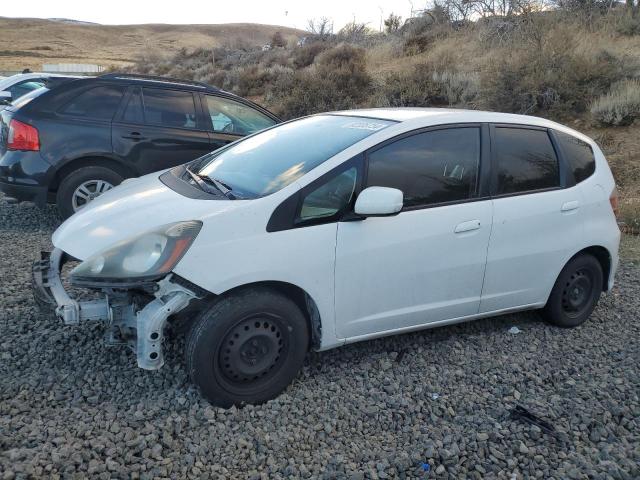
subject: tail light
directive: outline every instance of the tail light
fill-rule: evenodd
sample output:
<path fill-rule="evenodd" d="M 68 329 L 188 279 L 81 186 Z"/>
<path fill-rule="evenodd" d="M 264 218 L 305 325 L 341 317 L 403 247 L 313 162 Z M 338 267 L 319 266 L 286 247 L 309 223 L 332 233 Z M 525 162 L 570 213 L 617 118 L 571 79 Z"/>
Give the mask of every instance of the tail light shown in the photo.
<path fill-rule="evenodd" d="M 40 146 L 38 130 L 32 126 L 16 120 L 10 120 L 7 147 L 10 150 L 33 151 L 40 151 Z"/>
<path fill-rule="evenodd" d="M 617 188 L 614 187 L 613 191 L 612 191 L 609 199 L 612 210 L 616 218 L 617 220 L 619 216 L 619 199 L 618 195 Z"/>

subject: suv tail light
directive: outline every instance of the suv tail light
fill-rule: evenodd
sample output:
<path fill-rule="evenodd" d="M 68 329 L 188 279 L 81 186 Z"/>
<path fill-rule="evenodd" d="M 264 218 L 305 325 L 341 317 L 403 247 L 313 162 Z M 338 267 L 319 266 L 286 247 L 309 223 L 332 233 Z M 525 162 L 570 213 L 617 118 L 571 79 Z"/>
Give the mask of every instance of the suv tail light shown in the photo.
<path fill-rule="evenodd" d="M 40 151 L 40 146 L 38 130 L 32 126 L 16 120 L 10 120 L 7 147 L 10 150 L 33 151 Z"/>
<path fill-rule="evenodd" d="M 617 189 L 615 186 L 612 192 L 609 199 L 612 210 L 616 218 L 617 220 L 619 216 L 619 199 Z"/>

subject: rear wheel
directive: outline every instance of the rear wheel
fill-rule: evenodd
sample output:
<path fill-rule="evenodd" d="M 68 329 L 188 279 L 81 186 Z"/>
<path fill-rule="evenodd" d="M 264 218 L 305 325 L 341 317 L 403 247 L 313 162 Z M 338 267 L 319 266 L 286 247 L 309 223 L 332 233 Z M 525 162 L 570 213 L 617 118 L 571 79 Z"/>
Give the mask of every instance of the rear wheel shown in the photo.
<path fill-rule="evenodd" d="M 552 323 L 558 326 L 567 328 L 579 326 L 586 321 L 593 311 L 599 299 L 603 285 L 603 275 L 602 268 L 598 260 L 591 255 L 581 254 L 569 261 L 560 274 L 555 284 L 544 310 L 545 317 Z"/>
<path fill-rule="evenodd" d="M 58 209 L 63 218 L 67 218 L 84 207 L 94 199 L 123 181 L 123 177 L 118 173 L 106 167 L 94 166 L 90 166 L 80 168 L 72 172 L 63 179 L 60 184 L 57 192 L 56 201 Z"/>
<path fill-rule="evenodd" d="M 187 338 L 186 347 L 186 360 L 189 374 L 202 393 L 212 404 L 226 408 L 234 405 L 262 403 L 275 397 L 285 389 L 297 374 L 303 363 L 309 344 L 309 333 L 306 319 L 293 301 L 268 288 L 256 288 L 244 290 L 217 301 L 196 320 Z"/>

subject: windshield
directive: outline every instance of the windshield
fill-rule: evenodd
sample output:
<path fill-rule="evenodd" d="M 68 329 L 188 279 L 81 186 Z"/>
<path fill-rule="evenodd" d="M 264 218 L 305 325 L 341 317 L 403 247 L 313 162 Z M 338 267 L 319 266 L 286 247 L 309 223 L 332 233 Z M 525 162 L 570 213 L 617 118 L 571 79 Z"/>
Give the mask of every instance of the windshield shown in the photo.
<path fill-rule="evenodd" d="M 368 118 L 333 115 L 317 115 L 280 125 L 237 142 L 228 148 L 213 153 L 203 158 L 196 169 L 198 174 L 219 182 L 240 198 L 255 198 L 271 194 L 292 183 L 317 166 L 348 147 L 395 122 Z"/>

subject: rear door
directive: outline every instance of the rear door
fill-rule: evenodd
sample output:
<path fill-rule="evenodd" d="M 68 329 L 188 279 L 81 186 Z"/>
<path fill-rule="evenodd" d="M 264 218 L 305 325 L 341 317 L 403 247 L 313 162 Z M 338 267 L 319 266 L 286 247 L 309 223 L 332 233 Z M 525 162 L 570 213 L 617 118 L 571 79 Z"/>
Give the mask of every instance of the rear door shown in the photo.
<path fill-rule="evenodd" d="M 275 125 L 278 121 L 260 110 L 238 100 L 219 95 L 203 94 L 203 107 L 210 132 L 212 151 L 245 136 Z"/>
<path fill-rule="evenodd" d="M 562 163 L 549 131 L 545 128 L 511 125 L 496 125 L 491 127 L 492 169 L 492 192 L 494 208 L 493 226 L 489 246 L 480 313 L 538 304 L 544 302 L 560 270 L 581 239 L 583 231 L 581 202 L 582 198 L 578 187 L 567 185 L 567 172 Z"/>
<path fill-rule="evenodd" d="M 124 107 L 118 115 L 112 129 L 114 153 L 130 163 L 139 174 L 143 174 L 165 169 L 184 163 L 204 155 L 212 150 L 208 133 L 199 113 L 198 98 L 192 92 L 151 87 L 133 87 L 130 91 Z"/>

